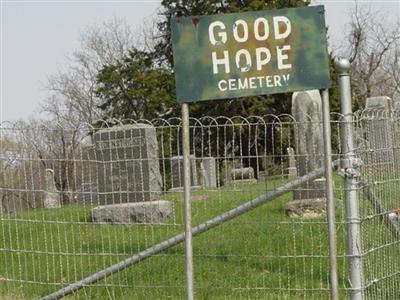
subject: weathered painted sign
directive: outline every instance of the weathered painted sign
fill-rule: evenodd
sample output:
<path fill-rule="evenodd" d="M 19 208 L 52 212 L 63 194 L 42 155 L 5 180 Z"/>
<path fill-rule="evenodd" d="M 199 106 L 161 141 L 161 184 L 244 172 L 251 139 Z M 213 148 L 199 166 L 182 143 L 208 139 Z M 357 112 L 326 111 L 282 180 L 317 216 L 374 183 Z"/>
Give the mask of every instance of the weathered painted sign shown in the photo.
<path fill-rule="evenodd" d="M 304 90 L 328 88 L 330 86 L 329 61 L 327 50 L 326 31 L 323 6 L 311 6 L 311 7 L 203 16 L 176 18 L 171 21 L 172 40 L 174 60 L 174 67 L 178 102 L 190 102 L 202 100 L 230 98 Z"/>

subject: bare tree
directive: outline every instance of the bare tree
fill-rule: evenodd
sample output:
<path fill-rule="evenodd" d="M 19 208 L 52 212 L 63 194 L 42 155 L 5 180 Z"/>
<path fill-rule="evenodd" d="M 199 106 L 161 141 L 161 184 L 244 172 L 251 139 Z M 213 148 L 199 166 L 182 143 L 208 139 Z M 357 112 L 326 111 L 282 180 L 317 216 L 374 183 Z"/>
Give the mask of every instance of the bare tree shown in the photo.
<path fill-rule="evenodd" d="M 15 186 L 19 186 L 18 180 L 16 180 L 15 176 L 17 172 L 18 158 L 21 152 L 21 146 L 17 143 L 4 135 L 4 130 L 2 130 L 2 137 L 0 140 L 0 185 L 2 188 L 0 191 L 0 214 L 4 211 L 9 211 L 9 204 L 8 206 L 9 199 L 15 200 L 15 195 L 19 195 L 14 192 L 15 190 Z"/>
<path fill-rule="evenodd" d="M 397 19 L 391 21 L 383 15 L 383 12 L 377 12 L 365 7 L 361 8 L 356 5 L 352 13 L 352 19 L 347 32 L 347 43 L 344 48 L 343 54 L 348 57 L 352 65 L 352 82 L 355 87 L 356 99 L 361 105 L 367 97 L 381 95 L 385 95 L 393 98 L 399 95 L 400 73 L 399 63 L 400 55 L 399 49 L 400 31 L 400 23 Z"/>
<path fill-rule="evenodd" d="M 94 87 L 97 75 L 99 71 L 104 65 L 114 63 L 135 47 L 135 35 L 129 24 L 123 19 L 116 18 L 110 21 L 88 27 L 86 29 L 80 37 L 80 49 L 74 52 L 68 60 L 68 66 L 65 70 L 59 71 L 55 74 L 49 77 L 47 87 L 52 94 L 45 102 L 42 108 L 43 111 L 48 113 L 52 116 L 55 106 L 59 106 L 57 112 L 65 112 L 82 122 L 91 123 L 101 117 L 101 113 L 98 108 L 99 102 L 94 92 Z"/>
<path fill-rule="evenodd" d="M 0 212 L 11 212 L 31 208 L 40 207 L 43 202 L 43 181 L 44 169 L 42 164 L 31 155 L 32 151 L 31 147 L 21 140 L 21 128 L 10 125 L 3 126 L 3 123 L 1 129 L 0 150 Z"/>
<path fill-rule="evenodd" d="M 40 168 L 44 170 L 48 168 L 53 169 L 55 183 L 57 188 L 60 192 L 64 203 L 68 203 L 72 200 L 68 195 L 79 188 L 79 170 L 81 161 L 80 159 L 80 146 L 81 142 L 87 135 L 85 124 L 77 122 L 74 124 L 73 120 L 64 120 L 65 114 L 56 110 L 54 112 L 55 119 L 49 120 L 38 120 L 32 119 L 27 122 L 19 121 L 15 126 L 15 131 L 18 132 L 18 138 L 20 142 L 29 151 L 33 161 L 41 165 L 35 165 L 36 169 Z M 59 108 L 55 105 L 55 109 Z"/>

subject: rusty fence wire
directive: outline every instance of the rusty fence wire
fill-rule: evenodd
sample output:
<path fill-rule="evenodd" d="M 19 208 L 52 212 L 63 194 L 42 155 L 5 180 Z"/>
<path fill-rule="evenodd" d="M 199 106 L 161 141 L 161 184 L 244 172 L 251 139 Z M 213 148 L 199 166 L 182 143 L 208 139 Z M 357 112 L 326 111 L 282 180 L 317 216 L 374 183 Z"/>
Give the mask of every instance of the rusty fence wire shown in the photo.
<path fill-rule="evenodd" d="M 106 120 L 100 126 L 55 124 L 28 126 L 6 123 L 1 124 L 0 173 L 0 297 L 31 299 L 42 297 L 133 255 L 184 231 L 183 212 L 183 163 L 180 118 L 148 120 Z M 195 298 L 202 299 L 329 299 L 328 229 L 324 208 L 324 181 L 319 178 L 256 209 L 195 237 L 193 241 Z M 323 157 L 321 123 L 307 116 L 298 118 L 288 115 L 247 117 L 206 117 L 190 120 L 192 221 L 195 226 L 283 185 L 322 166 Z M 378 295 L 395 296 L 398 290 L 399 253 L 395 219 L 398 202 L 398 122 L 395 114 L 380 115 L 364 112 L 356 115 L 354 124 L 357 129 L 358 153 L 363 162 L 359 197 L 363 236 L 364 287 L 366 295 L 373 299 Z M 75 292 L 75 297 L 85 299 L 185 299 L 185 258 L 183 245 L 176 245 L 142 262 Z M 346 223 L 341 170 L 335 170 L 336 221 L 340 296 L 346 298 L 349 290 L 346 245 Z M 341 158 L 339 132 L 341 115 L 331 114 L 333 161 Z M 386 125 L 392 139 L 382 140 Z M 382 205 L 381 210 L 377 210 L 376 200 Z"/>

